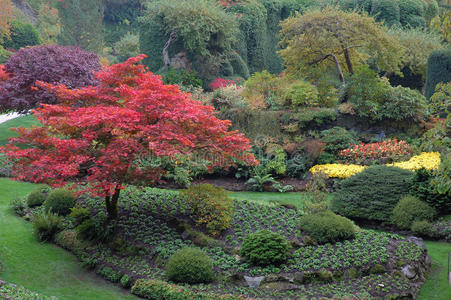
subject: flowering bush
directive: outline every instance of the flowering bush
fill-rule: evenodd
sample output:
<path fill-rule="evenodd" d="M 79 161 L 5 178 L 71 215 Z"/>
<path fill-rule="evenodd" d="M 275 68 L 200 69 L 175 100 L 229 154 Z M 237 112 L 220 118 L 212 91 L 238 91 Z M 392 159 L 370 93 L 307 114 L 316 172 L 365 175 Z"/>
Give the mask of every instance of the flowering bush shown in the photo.
<path fill-rule="evenodd" d="M 407 170 L 414 171 L 423 168 L 430 170 L 434 170 L 439 168 L 441 161 L 439 152 L 424 152 L 419 155 L 414 156 L 408 161 L 385 164 L 388 166 L 392 166 Z M 341 178 L 347 178 L 363 171 L 367 167 L 362 165 L 350 164 L 326 164 L 322 165 L 316 165 L 309 170 L 314 174 L 319 173 L 325 173 L 328 177 Z"/>
<path fill-rule="evenodd" d="M 227 79 L 218 77 L 212 82 L 211 82 L 209 86 L 213 91 L 219 88 L 223 88 L 228 86 L 231 85 L 238 85 L 242 78 L 238 77 L 233 79 Z"/>
<path fill-rule="evenodd" d="M 368 164 L 374 161 L 387 161 L 387 160 L 391 162 L 396 161 L 410 157 L 412 153 L 412 148 L 407 142 L 395 140 L 389 140 L 377 143 L 364 144 L 364 143 L 354 145 L 351 148 L 345 149 L 339 152 L 339 157 L 346 162 L 351 163 L 364 164 Z"/>

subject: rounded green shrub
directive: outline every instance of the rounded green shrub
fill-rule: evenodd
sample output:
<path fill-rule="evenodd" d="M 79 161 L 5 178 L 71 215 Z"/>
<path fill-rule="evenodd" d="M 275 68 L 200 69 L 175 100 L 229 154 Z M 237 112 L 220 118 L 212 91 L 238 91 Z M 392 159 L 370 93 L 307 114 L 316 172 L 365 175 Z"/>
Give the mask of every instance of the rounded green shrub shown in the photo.
<path fill-rule="evenodd" d="M 426 203 L 413 196 L 406 196 L 401 199 L 393 210 L 392 221 L 394 225 L 401 229 L 410 229 L 413 223 L 413 222 L 426 220 L 429 221 L 433 219 L 436 213 L 435 210 Z"/>
<path fill-rule="evenodd" d="M 299 80 L 294 82 L 287 87 L 283 95 L 284 99 L 283 103 L 291 103 L 291 105 L 295 107 L 304 106 L 313 106 L 318 105 L 318 100 L 319 94 L 318 90 L 315 86 L 308 82 Z"/>
<path fill-rule="evenodd" d="M 346 217 L 353 218 L 390 222 L 393 209 L 403 196 L 409 194 L 409 182 L 413 174 L 410 171 L 394 167 L 382 166 L 374 166 L 366 169 L 362 172 L 346 179 L 337 184 L 337 189 L 331 201 L 331 207 L 334 212 Z"/>
<path fill-rule="evenodd" d="M 299 226 L 302 232 L 305 232 L 319 244 L 330 243 L 334 243 L 336 242 L 354 238 L 355 234 L 355 229 L 353 223 L 347 218 L 337 215 L 331 211 L 325 211 L 317 213 L 301 216 Z"/>
<path fill-rule="evenodd" d="M 371 13 L 377 21 L 383 21 L 385 25 L 390 26 L 396 26 L 400 24 L 400 7 L 398 1 L 388 0 L 380 0 L 376 1 L 372 1 Z"/>
<path fill-rule="evenodd" d="M 243 257 L 252 264 L 260 266 L 277 265 L 284 262 L 288 258 L 290 246 L 285 237 L 277 233 L 271 232 L 267 230 L 261 230 L 246 236 L 241 247 L 241 256 Z"/>
<path fill-rule="evenodd" d="M 436 229 L 435 231 L 434 228 L 433 224 L 428 221 L 424 220 L 420 221 L 415 221 L 412 223 L 411 230 L 414 234 L 422 237 L 433 238 L 437 237 L 436 233 Z"/>
<path fill-rule="evenodd" d="M 402 26 L 407 27 L 424 27 L 425 25 L 424 12 L 425 4 L 424 0 L 399 0 L 400 16 L 400 22 Z"/>
<path fill-rule="evenodd" d="M 199 283 L 208 283 L 213 281 L 215 277 L 214 276 L 213 262 L 207 254 L 198 248 L 187 247 L 179 250 L 171 256 L 167 264 L 167 268 L 166 273 L 169 279 L 175 282 L 192 284 Z"/>
<path fill-rule="evenodd" d="M 66 215 L 70 213 L 75 204 L 75 199 L 73 194 L 71 191 L 63 189 L 55 189 L 50 193 L 48 197 L 44 203 L 45 208 L 48 212 L 50 210 L 55 213 L 61 215 Z"/>
<path fill-rule="evenodd" d="M 40 206 L 45 202 L 47 195 L 48 189 L 44 188 L 37 188 L 28 195 L 27 200 L 27 205 L 31 208 L 33 207 Z"/>

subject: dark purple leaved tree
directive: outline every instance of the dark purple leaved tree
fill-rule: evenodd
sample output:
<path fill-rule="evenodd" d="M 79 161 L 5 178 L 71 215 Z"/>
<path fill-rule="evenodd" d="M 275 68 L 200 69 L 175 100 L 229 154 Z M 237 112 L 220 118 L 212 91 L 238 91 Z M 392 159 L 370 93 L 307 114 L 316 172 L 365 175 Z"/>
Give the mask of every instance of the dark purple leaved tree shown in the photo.
<path fill-rule="evenodd" d="M 98 84 L 94 78 L 93 72 L 101 69 L 99 58 L 96 54 L 85 51 L 77 47 L 69 47 L 53 45 L 44 45 L 21 49 L 11 56 L 9 60 L 5 63 L 5 68 L 7 72 L 12 74 L 9 79 L 0 83 L 0 112 L 6 112 L 11 111 L 24 112 L 36 107 L 41 103 L 53 104 L 57 104 L 57 99 L 53 93 L 35 86 L 37 80 L 53 84 L 61 83 L 70 88 L 77 88 Z"/>

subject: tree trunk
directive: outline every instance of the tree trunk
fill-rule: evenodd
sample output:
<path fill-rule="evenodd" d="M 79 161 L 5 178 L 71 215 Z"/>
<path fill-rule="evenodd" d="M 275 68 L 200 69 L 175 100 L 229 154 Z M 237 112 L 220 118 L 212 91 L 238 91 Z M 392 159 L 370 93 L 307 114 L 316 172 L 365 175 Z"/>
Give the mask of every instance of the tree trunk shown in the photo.
<path fill-rule="evenodd" d="M 111 221 L 112 220 L 116 220 L 118 217 L 118 202 L 120 194 L 120 190 L 119 185 L 116 187 L 112 196 L 108 195 L 105 198 L 107 213 L 107 222 Z"/>
<path fill-rule="evenodd" d="M 345 85 L 345 79 L 339 62 L 337 57 L 335 56 L 337 55 L 331 54 L 331 57 L 334 59 L 336 66 L 340 81 L 341 81 L 343 86 Z"/>
<path fill-rule="evenodd" d="M 346 62 L 346 63 L 348 70 L 351 74 L 354 74 L 352 63 L 349 55 L 349 51 L 348 49 L 344 49 L 344 54 Z"/>
<path fill-rule="evenodd" d="M 163 49 L 163 51 L 164 69 L 168 69 L 170 65 L 169 48 L 175 38 L 176 31 L 174 30 L 172 30 L 170 34 L 170 36 Z"/>

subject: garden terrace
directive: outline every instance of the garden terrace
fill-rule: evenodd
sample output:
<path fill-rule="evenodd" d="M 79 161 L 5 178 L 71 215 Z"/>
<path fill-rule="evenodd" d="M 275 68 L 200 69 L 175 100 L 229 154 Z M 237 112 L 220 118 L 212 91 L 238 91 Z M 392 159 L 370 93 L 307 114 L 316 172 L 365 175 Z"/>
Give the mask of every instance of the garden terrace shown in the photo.
<path fill-rule="evenodd" d="M 119 204 L 120 210 L 117 225 L 119 235 L 108 245 L 82 242 L 74 246 L 73 240 L 77 240 L 76 233 L 70 230 L 58 234 L 56 240 L 59 244 L 75 252 L 85 265 L 95 268 L 97 273 L 114 282 L 118 282 L 125 274 L 134 280 L 140 279 L 156 279 L 167 280 L 165 276 L 165 261 L 178 250 L 186 246 L 199 246 L 213 259 L 216 272 L 220 274 L 218 283 L 191 286 L 192 290 L 231 294 L 262 298 L 329 297 L 333 295 L 343 295 L 357 291 L 376 297 L 385 297 L 389 295 L 414 295 L 419 292 L 419 288 L 429 267 L 425 249 L 410 240 L 398 235 L 358 229 L 355 239 L 330 244 L 316 245 L 310 244 L 304 233 L 300 233 L 297 227 L 298 220 L 302 213 L 298 210 L 272 204 L 263 204 L 253 201 L 234 200 L 233 226 L 214 239 L 203 233 L 203 228 L 194 226 L 189 219 L 189 210 L 176 191 L 147 188 L 130 187 L 123 191 Z M 279 266 L 255 267 L 240 259 L 238 255 L 241 244 L 245 236 L 263 229 L 277 232 L 286 237 L 292 246 L 291 256 L 286 263 Z M 92 214 L 98 217 L 104 214 L 103 202 L 91 197 L 83 197 L 78 200 L 80 205 L 89 208 Z M 243 276 L 266 276 L 260 289 L 250 289 L 243 280 Z"/>

